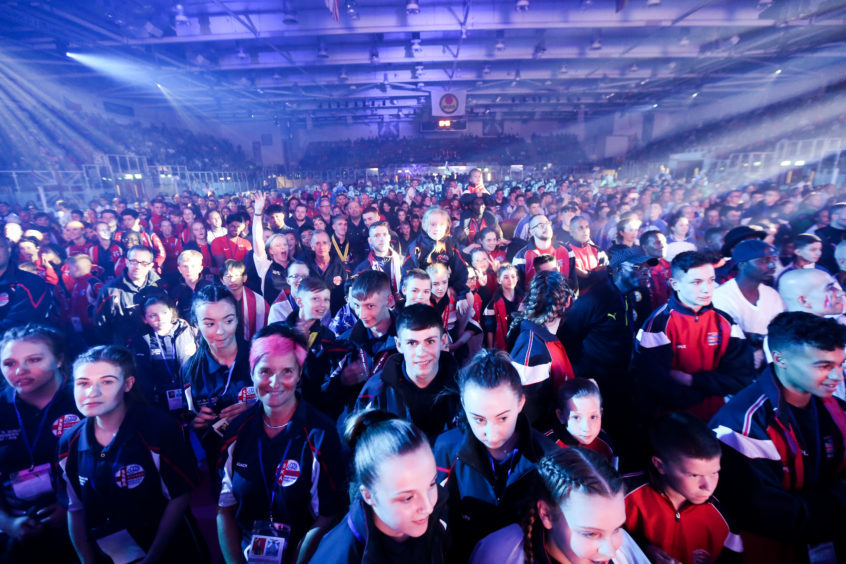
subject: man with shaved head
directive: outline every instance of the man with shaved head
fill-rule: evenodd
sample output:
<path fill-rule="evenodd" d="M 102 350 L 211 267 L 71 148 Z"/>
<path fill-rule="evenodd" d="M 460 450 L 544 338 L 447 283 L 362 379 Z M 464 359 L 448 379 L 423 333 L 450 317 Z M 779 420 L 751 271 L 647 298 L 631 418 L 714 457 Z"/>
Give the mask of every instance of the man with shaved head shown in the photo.
<path fill-rule="evenodd" d="M 846 319 L 843 315 L 846 304 L 846 298 L 840 285 L 834 277 L 819 269 L 799 269 L 786 272 L 779 279 L 778 289 L 785 305 L 786 311 L 800 311 L 813 314 L 819 317 L 834 317 L 840 324 L 846 324 Z M 838 385 L 834 395 L 842 399 L 846 399 L 846 388 L 842 379 Z M 772 359 L 767 342 L 764 349 L 769 363 Z"/>
<path fill-rule="evenodd" d="M 779 280 L 778 290 L 784 302 L 787 311 L 804 311 L 819 316 L 839 316 L 843 314 L 846 303 L 841 285 L 829 274 L 819 269 L 797 269 L 785 273 Z"/>

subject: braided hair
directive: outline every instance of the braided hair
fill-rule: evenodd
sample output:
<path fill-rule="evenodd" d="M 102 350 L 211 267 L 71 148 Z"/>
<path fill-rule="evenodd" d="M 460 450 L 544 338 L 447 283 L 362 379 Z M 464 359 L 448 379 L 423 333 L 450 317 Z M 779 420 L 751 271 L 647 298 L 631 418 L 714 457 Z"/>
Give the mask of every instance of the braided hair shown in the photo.
<path fill-rule="evenodd" d="M 509 329 L 509 334 L 525 319 L 542 325 L 556 318 L 563 318 L 565 309 L 575 294 L 567 283 L 563 275 L 557 271 L 544 271 L 536 274 L 531 282 L 528 294 L 524 301 L 525 306 L 523 311 L 514 313 L 514 318 Z"/>
<path fill-rule="evenodd" d="M 551 506 L 560 506 L 575 490 L 586 494 L 599 495 L 609 497 L 615 496 L 624 490 L 624 483 L 621 477 L 602 456 L 590 450 L 579 448 L 568 448 L 557 450 L 541 459 L 537 465 L 537 471 L 541 479 L 542 487 L 539 488 L 539 498 Z M 524 540 L 523 545 L 525 562 L 534 564 L 532 541 L 533 528 L 538 517 L 537 501 L 531 507 L 523 523 Z"/>

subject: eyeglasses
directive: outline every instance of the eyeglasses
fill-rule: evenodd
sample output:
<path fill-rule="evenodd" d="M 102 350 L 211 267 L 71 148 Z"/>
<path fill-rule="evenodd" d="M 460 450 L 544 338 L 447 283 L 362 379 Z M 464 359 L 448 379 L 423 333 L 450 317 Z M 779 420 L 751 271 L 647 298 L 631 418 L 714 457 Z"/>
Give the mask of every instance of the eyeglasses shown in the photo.
<path fill-rule="evenodd" d="M 153 262 L 141 261 L 130 259 L 129 261 L 128 259 L 128 264 L 132 266 L 136 266 L 149 267 L 153 265 Z"/>

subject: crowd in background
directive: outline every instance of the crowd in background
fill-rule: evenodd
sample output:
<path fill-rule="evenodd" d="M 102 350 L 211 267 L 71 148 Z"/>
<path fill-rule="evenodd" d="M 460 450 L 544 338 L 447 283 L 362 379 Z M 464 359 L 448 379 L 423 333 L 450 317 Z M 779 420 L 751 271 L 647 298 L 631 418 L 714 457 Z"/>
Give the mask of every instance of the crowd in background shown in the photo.
<path fill-rule="evenodd" d="M 445 178 L 442 183 L 344 187 L 327 185 L 225 195 L 186 192 L 137 201 L 60 202 L 55 211 L 0 203 L 0 361 L 6 385 L 0 397 L 0 527 L 8 544 L 0 560 L 162 561 L 407 562 L 834 562 L 846 556 L 846 412 L 844 408 L 846 213 L 842 186 L 765 183 L 718 191 L 703 179 L 675 180 L 667 176 L 629 182 L 594 175 L 485 185 L 481 169 L 465 178 Z M 366 144 L 352 143 L 344 150 L 361 165 Z M 420 150 L 441 150 L 422 140 Z"/>

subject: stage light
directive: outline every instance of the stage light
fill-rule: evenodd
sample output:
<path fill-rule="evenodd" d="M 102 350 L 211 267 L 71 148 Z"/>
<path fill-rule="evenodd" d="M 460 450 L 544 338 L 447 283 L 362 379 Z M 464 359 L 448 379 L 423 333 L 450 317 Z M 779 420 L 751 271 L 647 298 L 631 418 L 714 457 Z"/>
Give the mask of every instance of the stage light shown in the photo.
<path fill-rule="evenodd" d="M 589 48 L 592 50 L 598 50 L 602 49 L 602 43 L 600 39 L 598 38 L 594 38 Z"/>
<path fill-rule="evenodd" d="M 516 0 L 515 5 L 515 10 L 520 11 L 524 12 L 529 10 L 530 2 L 529 0 Z"/>
<path fill-rule="evenodd" d="M 783 160 L 785 161 L 781 161 L 780 166 L 785 167 L 791 166 L 792 165 L 792 161 L 788 160 Z"/>
<path fill-rule="evenodd" d="M 418 14 L 420 10 L 419 4 L 417 0 L 408 0 L 406 6 L 406 10 L 407 14 L 411 15 Z"/>
<path fill-rule="evenodd" d="M 807 163 L 803 160 L 798 160 L 794 162 L 794 166 L 803 166 Z"/>
<path fill-rule="evenodd" d="M 317 53 L 317 57 L 320 58 L 324 59 L 329 58 L 329 54 L 323 42 L 322 41 L 319 45 L 318 51 Z"/>
<path fill-rule="evenodd" d="M 782 73 L 782 69 L 777 69 L 774 74 L 779 75 Z"/>
<path fill-rule="evenodd" d="M 176 4 L 174 7 L 175 16 L 174 14 L 174 22 L 178 25 L 186 25 L 190 22 L 184 12 L 184 8 L 182 4 Z"/>

